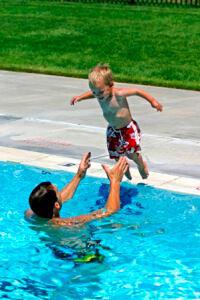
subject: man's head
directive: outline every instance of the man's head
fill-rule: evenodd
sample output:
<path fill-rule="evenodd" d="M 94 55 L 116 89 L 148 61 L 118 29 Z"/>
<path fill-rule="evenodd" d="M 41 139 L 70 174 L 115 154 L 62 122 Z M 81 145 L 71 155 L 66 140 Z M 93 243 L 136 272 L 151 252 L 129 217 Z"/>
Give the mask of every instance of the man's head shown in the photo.
<path fill-rule="evenodd" d="M 113 85 L 113 77 L 112 72 L 108 65 L 104 64 L 99 64 L 93 68 L 89 74 L 89 84 L 91 91 L 92 89 L 93 94 L 99 98 L 107 96 L 111 93 L 111 89 Z"/>
<path fill-rule="evenodd" d="M 59 216 L 59 211 L 61 208 L 62 204 L 56 187 L 49 182 L 42 182 L 34 188 L 29 197 L 29 202 L 30 206 L 34 213 L 40 217 L 44 218 L 48 218 L 57 217 Z"/>

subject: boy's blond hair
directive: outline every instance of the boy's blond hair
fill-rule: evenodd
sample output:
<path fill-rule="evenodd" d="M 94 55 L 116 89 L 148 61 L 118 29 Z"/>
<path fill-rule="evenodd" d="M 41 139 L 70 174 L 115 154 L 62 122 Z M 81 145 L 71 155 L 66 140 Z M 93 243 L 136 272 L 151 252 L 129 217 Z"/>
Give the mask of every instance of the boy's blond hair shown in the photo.
<path fill-rule="evenodd" d="M 113 84 L 113 77 L 112 72 L 108 64 L 98 64 L 92 69 L 91 70 L 89 74 L 89 82 L 93 85 L 95 86 L 98 81 L 102 79 L 104 80 L 104 84 L 110 86 L 114 85 Z"/>

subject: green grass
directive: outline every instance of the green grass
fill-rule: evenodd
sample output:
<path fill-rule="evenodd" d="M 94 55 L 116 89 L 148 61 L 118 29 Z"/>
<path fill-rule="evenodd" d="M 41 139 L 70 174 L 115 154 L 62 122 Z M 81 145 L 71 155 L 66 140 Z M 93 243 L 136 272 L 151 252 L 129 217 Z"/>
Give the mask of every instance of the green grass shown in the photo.
<path fill-rule="evenodd" d="M 78 77 L 87 77 L 88 70 L 98 62 L 105 62 L 111 64 L 116 81 L 138 83 L 200 90 L 200 80 L 199 55 L 200 35 L 199 28 L 200 10 L 193 8 L 148 7 L 140 6 L 91 4 L 69 3 L 27 1 L 7 0 L 0 4 L 0 69 L 45 73 Z"/>

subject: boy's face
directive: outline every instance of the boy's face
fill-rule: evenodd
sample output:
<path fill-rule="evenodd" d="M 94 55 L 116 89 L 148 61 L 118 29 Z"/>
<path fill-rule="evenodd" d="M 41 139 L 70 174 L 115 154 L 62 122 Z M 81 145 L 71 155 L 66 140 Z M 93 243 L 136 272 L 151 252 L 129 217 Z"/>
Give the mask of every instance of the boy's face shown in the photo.
<path fill-rule="evenodd" d="M 112 87 L 107 85 L 105 85 L 103 78 L 101 79 L 93 85 L 90 81 L 89 84 L 89 86 L 94 96 L 101 100 L 108 98 L 111 95 L 112 91 Z"/>

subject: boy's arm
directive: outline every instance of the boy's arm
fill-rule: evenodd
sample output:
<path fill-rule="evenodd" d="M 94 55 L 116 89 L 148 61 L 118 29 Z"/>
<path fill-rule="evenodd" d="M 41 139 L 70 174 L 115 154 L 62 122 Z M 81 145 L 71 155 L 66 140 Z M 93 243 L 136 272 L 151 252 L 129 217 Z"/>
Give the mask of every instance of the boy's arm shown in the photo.
<path fill-rule="evenodd" d="M 97 219 L 109 216 L 119 210 L 120 206 L 120 183 L 122 179 L 123 175 L 124 175 L 128 168 L 128 164 L 126 159 L 125 157 L 121 157 L 114 167 L 110 169 L 106 166 L 102 166 L 108 177 L 110 181 L 110 190 L 108 198 L 106 203 L 105 208 L 97 210 L 88 214 L 70 218 L 56 218 L 52 219 L 52 221 L 55 225 L 64 226 L 70 226 L 81 225 L 87 222 Z"/>
<path fill-rule="evenodd" d="M 81 101 L 83 100 L 92 99 L 90 98 L 95 98 L 92 92 L 90 91 L 88 91 L 78 96 L 74 96 L 70 101 L 71 106 L 72 105 L 76 104 L 76 103 Z"/>
<path fill-rule="evenodd" d="M 131 88 L 121 88 L 117 91 L 119 91 L 119 95 L 122 96 L 126 97 L 136 95 L 141 97 L 145 99 L 150 103 L 152 107 L 157 109 L 157 111 L 161 111 L 163 110 L 163 106 L 152 96 L 148 93 L 143 90 L 139 89 Z"/>
<path fill-rule="evenodd" d="M 72 198 L 81 180 L 85 177 L 87 169 L 90 167 L 90 162 L 91 152 L 84 154 L 80 163 L 79 166 L 78 170 L 76 174 L 73 178 L 60 192 L 60 194 L 62 202 L 64 202 Z"/>

